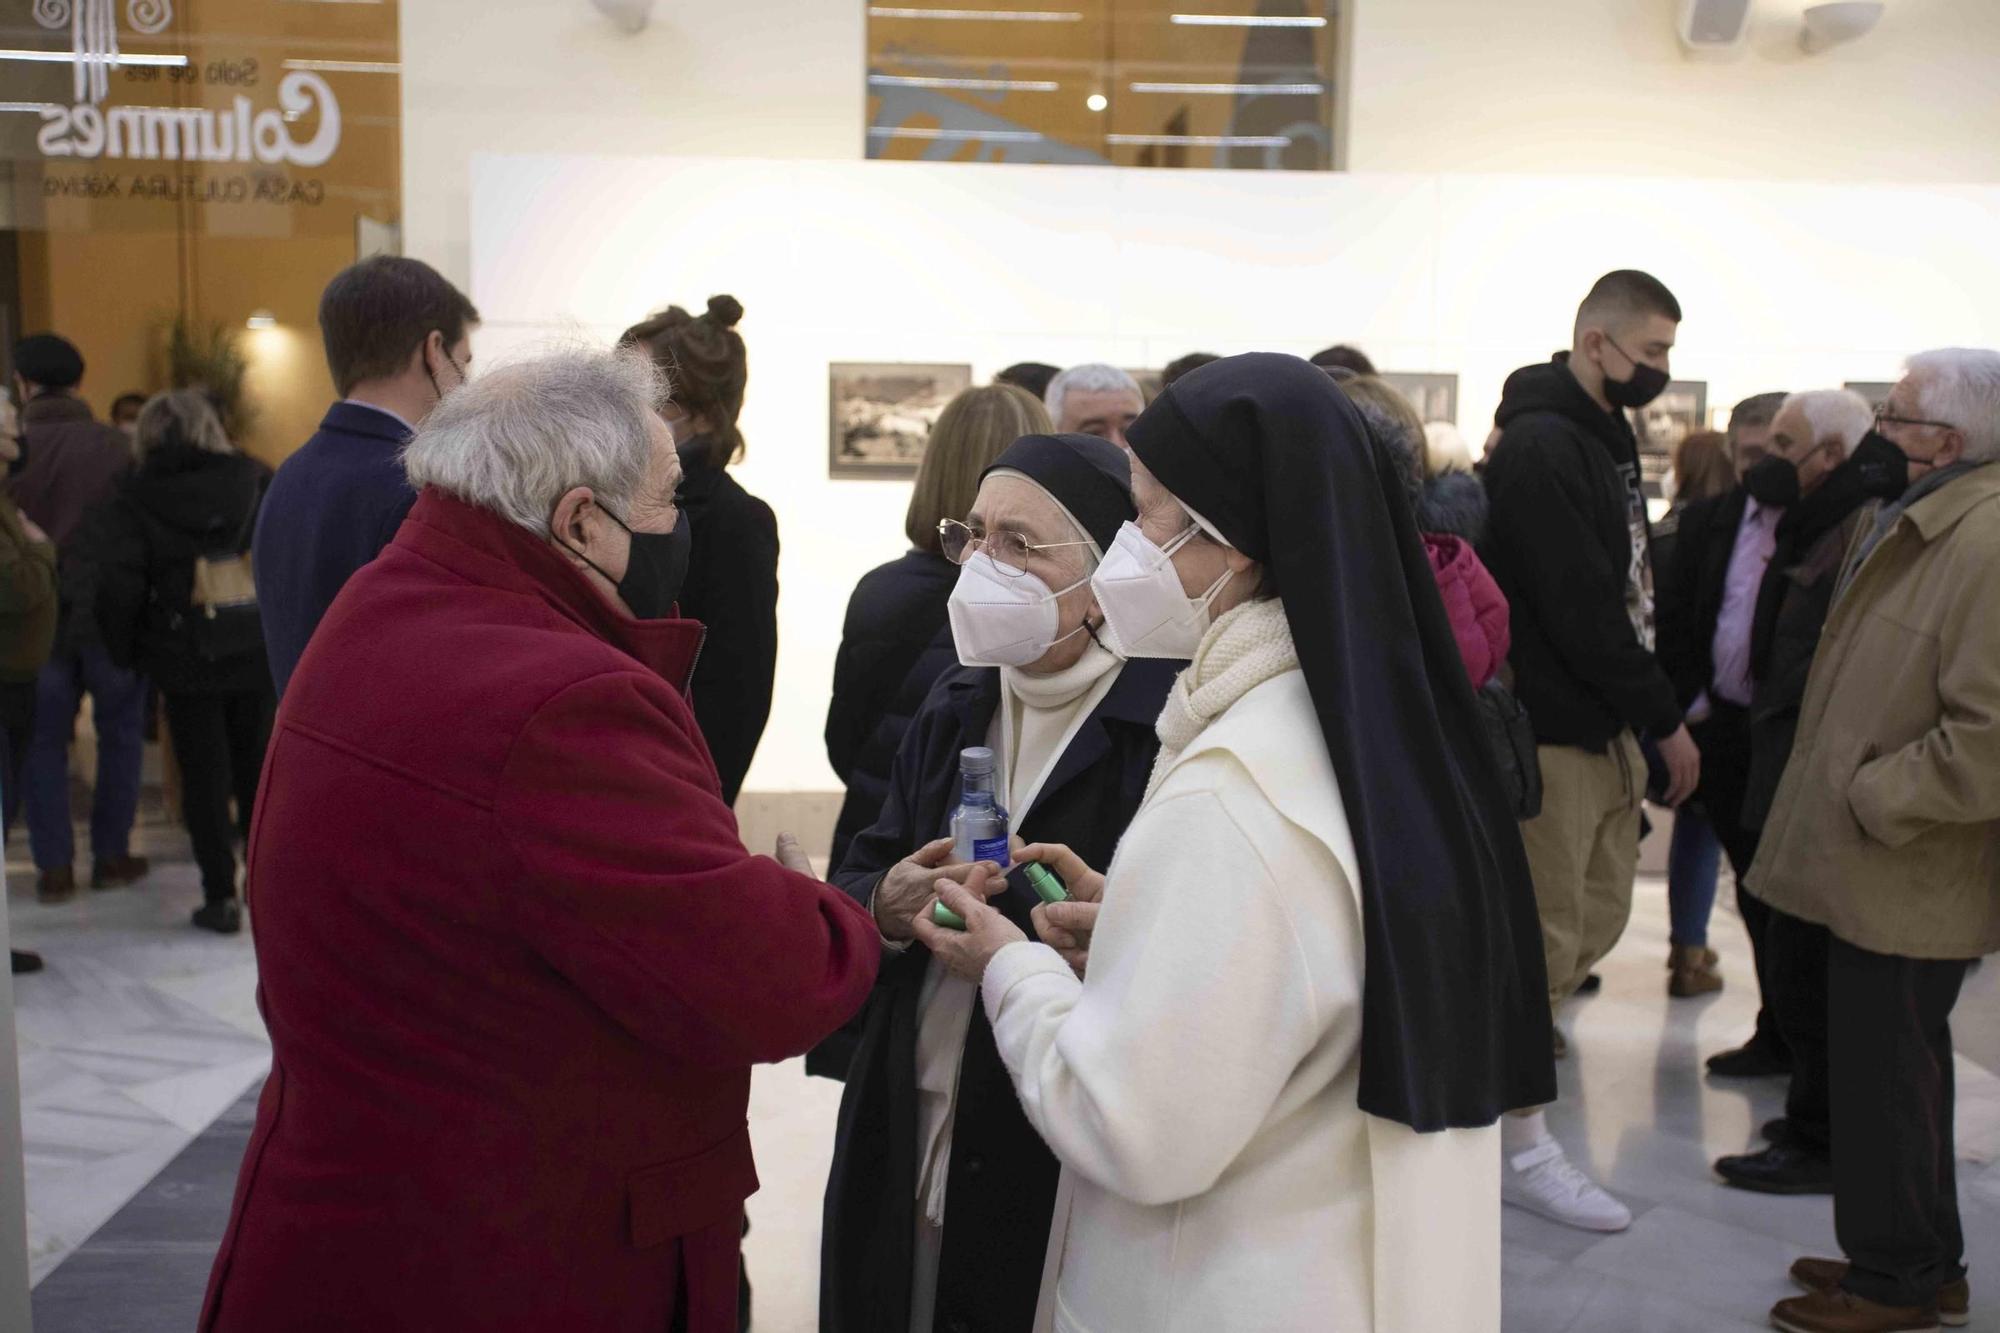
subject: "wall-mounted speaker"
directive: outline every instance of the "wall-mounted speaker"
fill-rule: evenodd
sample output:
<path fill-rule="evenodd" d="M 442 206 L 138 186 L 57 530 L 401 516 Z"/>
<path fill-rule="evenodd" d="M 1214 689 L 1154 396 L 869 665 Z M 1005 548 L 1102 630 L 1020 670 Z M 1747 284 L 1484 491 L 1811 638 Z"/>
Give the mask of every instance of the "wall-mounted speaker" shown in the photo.
<path fill-rule="evenodd" d="M 1732 50 L 1741 45 L 1747 34 L 1754 0 L 1679 0 L 1679 34 L 1683 43 L 1691 50 L 1709 52 Z"/>

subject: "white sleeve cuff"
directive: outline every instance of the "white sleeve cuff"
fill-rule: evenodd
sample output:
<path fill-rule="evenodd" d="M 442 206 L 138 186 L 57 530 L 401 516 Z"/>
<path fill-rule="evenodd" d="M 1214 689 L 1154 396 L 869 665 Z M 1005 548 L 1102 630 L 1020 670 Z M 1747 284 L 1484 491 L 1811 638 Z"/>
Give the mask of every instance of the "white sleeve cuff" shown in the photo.
<path fill-rule="evenodd" d="M 982 979 L 981 991 L 989 1022 L 997 1028 L 1001 1011 L 1013 989 L 1024 981 L 1040 975 L 1058 975 L 1079 990 L 1082 983 L 1058 953 L 1047 945 L 1028 940 L 1006 945 L 991 958 Z"/>

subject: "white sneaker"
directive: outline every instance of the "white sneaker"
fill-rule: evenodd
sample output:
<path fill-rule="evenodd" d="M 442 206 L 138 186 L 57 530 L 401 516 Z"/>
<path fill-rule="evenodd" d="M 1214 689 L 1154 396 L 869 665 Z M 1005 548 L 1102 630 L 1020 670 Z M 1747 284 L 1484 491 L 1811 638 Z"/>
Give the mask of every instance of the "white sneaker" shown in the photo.
<path fill-rule="evenodd" d="M 1633 1217 L 1627 1208 L 1596 1184 L 1586 1173 L 1571 1162 L 1561 1144 L 1551 1139 L 1513 1156 L 1502 1176 L 1502 1201 L 1576 1229 L 1617 1233 L 1630 1227 Z"/>

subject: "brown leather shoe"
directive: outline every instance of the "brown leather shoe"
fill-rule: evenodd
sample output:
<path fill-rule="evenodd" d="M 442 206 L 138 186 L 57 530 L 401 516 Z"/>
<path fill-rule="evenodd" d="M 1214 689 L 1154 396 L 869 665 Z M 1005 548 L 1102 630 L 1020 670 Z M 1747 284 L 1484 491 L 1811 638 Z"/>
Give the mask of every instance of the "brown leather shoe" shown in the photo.
<path fill-rule="evenodd" d="M 75 896 L 77 888 L 73 869 L 65 866 L 39 872 L 37 886 L 37 899 L 43 903 L 58 903 L 68 901 Z"/>
<path fill-rule="evenodd" d="M 1675 998 L 1691 998 L 1723 990 L 1724 980 L 1717 969 L 1719 957 L 1713 950 L 1694 946 L 1672 946 L 1667 964 L 1670 975 L 1668 993 Z"/>
<path fill-rule="evenodd" d="M 1794 1262 L 1790 1270 L 1791 1279 L 1806 1292 L 1823 1292 L 1837 1289 L 1847 1274 L 1849 1263 L 1843 1260 L 1807 1257 Z M 1947 1326 L 1962 1327 L 1970 1323 L 1969 1281 L 1962 1278 L 1941 1288 L 1938 1297 L 1939 1322 Z"/>
<path fill-rule="evenodd" d="M 1871 1302 L 1841 1287 L 1780 1301 L 1771 1311 L 1771 1323 L 1783 1333 L 1939 1333 L 1937 1307 L 1890 1307 Z"/>
<path fill-rule="evenodd" d="M 119 857 L 99 860 L 94 864 L 91 883 L 94 890 L 104 890 L 125 887 L 142 879 L 150 872 L 150 862 L 144 857 L 126 855 Z"/>

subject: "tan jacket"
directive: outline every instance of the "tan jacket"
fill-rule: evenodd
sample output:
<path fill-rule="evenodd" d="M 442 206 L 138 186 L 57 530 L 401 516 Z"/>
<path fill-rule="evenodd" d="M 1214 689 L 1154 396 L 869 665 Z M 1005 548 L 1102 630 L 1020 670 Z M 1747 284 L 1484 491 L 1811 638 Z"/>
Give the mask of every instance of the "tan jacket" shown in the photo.
<path fill-rule="evenodd" d="M 2000 951 L 2000 613 L 2000 463 L 1961 476 L 1911 505 L 1865 561 L 1834 605 L 1812 666 L 1792 757 L 1780 784 L 1749 881 L 1753 893 L 1780 910 L 1826 926 L 1842 939 L 1868 951 L 1915 958 L 1962 959 Z"/>

